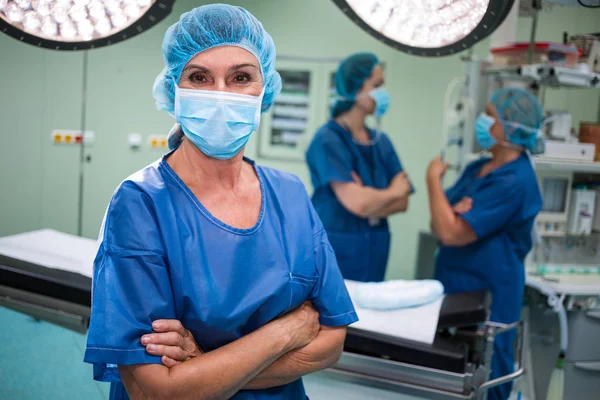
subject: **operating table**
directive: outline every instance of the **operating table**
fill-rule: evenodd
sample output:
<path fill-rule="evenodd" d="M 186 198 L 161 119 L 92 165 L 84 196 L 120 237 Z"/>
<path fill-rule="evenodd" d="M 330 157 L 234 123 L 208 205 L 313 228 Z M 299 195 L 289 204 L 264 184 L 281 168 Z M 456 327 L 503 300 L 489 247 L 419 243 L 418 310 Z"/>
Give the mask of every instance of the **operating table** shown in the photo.
<path fill-rule="evenodd" d="M 405 393 L 433 399 L 485 399 L 487 391 L 490 387 L 515 379 L 523 373 L 523 363 L 519 360 L 516 372 L 492 381 L 488 381 L 494 338 L 499 333 L 516 328 L 522 333 L 522 321 L 509 325 L 497 324 L 489 321 L 491 297 L 487 291 L 446 295 L 441 306 L 435 339 L 431 345 L 373 331 L 349 327 L 342 357 L 336 366 L 326 372 L 327 376 L 339 380 L 365 384 L 401 393 Z M 58 265 L 48 265 L 41 261 L 44 257 L 29 257 L 39 246 L 39 231 L 25 234 L 19 242 L 23 256 L 19 256 L 3 247 L 4 238 L 0 238 L 0 305 L 82 332 L 86 331 L 89 323 L 91 299 L 91 271 L 95 241 L 46 230 L 45 236 L 60 235 L 62 242 L 72 240 L 74 246 L 88 246 L 79 263 L 91 264 L 79 270 L 72 268 L 65 270 Z M 523 358 L 521 334 L 519 340 L 519 359 Z M 58 260 L 55 253 L 52 258 Z"/>
<path fill-rule="evenodd" d="M 523 374 L 523 325 L 521 321 L 509 325 L 493 323 L 488 320 L 491 301 L 491 293 L 484 291 L 471 292 L 446 295 L 443 301 L 438 322 L 437 332 L 433 344 L 427 344 L 365 330 L 349 327 L 342 357 L 336 366 L 329 372 L 347 381 L 360 383 L 430 399 L 485 399 L 489 388 L 515 379 Z M 515 372 L 492 381 L 488 380 L 493 352 L 494 337 L 498 334 L 513 329 L 519 330 L 518 345 L 519 362 Z"/>
<path fill-rule="evenodd" d="M 91 288 L 92 264 L 96 246 L 95 241 L 66 234 L 51 230 L 41 230 L 18 235 L 0 238 L 0 305 L 32 316 L 38 319 L 48 321 L 82 333 L 86 332 L 89 324 L 91 301 Z"/>

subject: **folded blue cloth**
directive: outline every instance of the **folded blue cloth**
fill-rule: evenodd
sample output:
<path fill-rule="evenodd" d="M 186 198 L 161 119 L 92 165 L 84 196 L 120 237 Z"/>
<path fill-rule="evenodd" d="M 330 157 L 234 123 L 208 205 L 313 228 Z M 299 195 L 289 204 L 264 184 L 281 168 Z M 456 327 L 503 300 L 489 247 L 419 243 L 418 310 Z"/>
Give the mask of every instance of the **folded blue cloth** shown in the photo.
<path fill-rule="evenodd" d="M 434 301 L 440 298 L 444 292 L 444 288 L 442 283 L 436 280 L 390 280 L 390 281 L 367 283 L 361 283 L 356 286 L 354 298 L 358 306 L 366 309 L 383 310 L 390 310 L 420 306 Z"/>

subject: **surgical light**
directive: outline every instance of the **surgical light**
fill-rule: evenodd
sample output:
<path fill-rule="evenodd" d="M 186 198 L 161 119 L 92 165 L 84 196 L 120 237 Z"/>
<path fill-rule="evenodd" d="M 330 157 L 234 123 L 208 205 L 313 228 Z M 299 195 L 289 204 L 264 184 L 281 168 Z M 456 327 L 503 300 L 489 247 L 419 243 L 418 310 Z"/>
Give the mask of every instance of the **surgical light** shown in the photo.
<path fill-rule="evenodd" d="M 367 32 L 387 45 L 410 54 L 433 57 L 455 54 L 472 46 L 492 33 L 507 16 L 515 0 L 333 0 L 336 5 L 354 22 Z"/>
<path fill-rule="evenodd" d="M 174 0 L 0 0 L 0 31 L 24 42 L 40 47 L 61 50 L 81 50 L 97 48 L 119 42 L 134 36 L 150 28 L 165 18 L 170 13 Z"/>

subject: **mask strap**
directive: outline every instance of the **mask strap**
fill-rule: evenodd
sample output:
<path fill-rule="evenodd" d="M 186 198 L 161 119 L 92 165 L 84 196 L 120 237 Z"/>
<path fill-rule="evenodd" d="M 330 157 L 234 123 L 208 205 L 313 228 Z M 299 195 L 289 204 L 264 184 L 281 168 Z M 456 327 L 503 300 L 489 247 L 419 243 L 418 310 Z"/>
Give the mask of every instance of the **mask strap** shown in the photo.
<path fill-rule="evenodd" d="M 267 86 L 263 87 L 262 91 L 259 97 L 258 104 L 255 115 L 254 120 L 253 129 L 254 131 L 258 131 L 260 124 L 261 117 L 262 111 L 262 103 L 264 96 L 266 88 L 266 87 Z"/>
<path fill-rule="evenodd" d="M 342 96 L 336 93 L 336 95 L 335 100 L 342 101 L 346 101 L 351 102 L 356 101 L 357 98 L 365 96 L 370 96 L 370 93 L 375 90 L 379 89 L 380 88 L 375 88 L 375 89 L 357 96 L 353 96 L 355 97 L 353 98 Z"/>
<path fill-rule="evenodd" d="M 351 98 L 342 96 L 338 94 L 336 94 L 335 100 L 338 101 L 353 102 L 357 99 L 355 98 Z"/>
<path fill-rule="evenodd" d="M 515 144 L 508 141 L 500 141 L 497 143 L 507 148 L 511 148 L 522 151 L 527 151 L 525 147 L 518 145 Z"/>
<path fill-rule="evenodd" d="M 180 123 L 180 99 L 179 101 L 180 93 L 178 84 L 175 87 L 175 93 L 174 110 L 175 118 L 177 123 Z"/>

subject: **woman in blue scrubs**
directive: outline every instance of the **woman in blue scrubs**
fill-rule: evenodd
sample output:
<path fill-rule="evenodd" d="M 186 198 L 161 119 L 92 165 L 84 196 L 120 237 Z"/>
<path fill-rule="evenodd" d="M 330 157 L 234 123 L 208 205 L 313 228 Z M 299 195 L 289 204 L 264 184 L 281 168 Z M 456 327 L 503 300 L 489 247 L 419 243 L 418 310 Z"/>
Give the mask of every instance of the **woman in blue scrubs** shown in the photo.
<path fill-rule="evenodd" d="M 388 109 L 390 97 L 384 87 L 384 74 L 376 55 L 368 53 L 360 53 L 351 56 L 341 62 L 335 76 L 335 85 L 338 98 L 332 109 L 332 119 L 317 131 L 306 154 L 306 159 L 310 170 L 314 193 L 312 199 L 315 209 L 322 220 L 344 278 L 357 281 L 382 281 L 385 275 L 390 245 L 390 234 L 387 219 L 390 215 L 407 210 L 412 187 L 388 136 L 378 130 L 367 128 L 364 119 L 373 114 L 379 122 Z"/>
<path fill-rule="evenodd" d="M 111 382 L 111 399 L 187 399 L 210 398 L 259 399 L 306 399 L 301 376 L 334 365 L 342 352 L 346 326 L 358 320 L 324 229 L 300 180 L 296 176 L 259 166 L 244 156 L 244 148 L 251 133 L 258 128 L 261 112 L 268 110 L 281 88 L 281 79 L 275 69 L 275 48 L 271 38 L 256 19 L 242 8 L 225 5 L 208 5 L 187 12 L 167 31 L 162 48 L 166 67 L 156 79 L 153 93 L 159 109 L 168 111 L 179 124 L 168 142 L 174 149 L 163 158 L 127 178 L 114 193 L 104 219 L 94 269 L 92 309 L 85 361 L 94 365 L 94 379 Z M 163 365 L 159 351 L 143 340 L 164 319 L 181 321 L 201 350 L 188 360 L 169 367 Z"/>
<path fill-rule="evenodd" d="M 512 323 L 519 320 L 525 284 L 524 259 L 532 247 L 532 231 L 536 217 L 542 206 L 542 200 L 533 166 L 527 153 L 544 149 L 538 133 L 542 123 L 543 114 L 541 106 L 535 97 L 522 89 L 500 89 L 492 95 L 484 113 L 476 119 L 476 137 L 481 148 L 490 152 L 493 157 L 480 159 L 468 165 L 459 180 L 445 193 L 441 181 L 447 166 L 438 158 L 431 163 L 427 175 L 431 215 L 432 230 L 442 243 L 437 257 L 435 278 L 442 282 L 447 293 L 462 292 L 483 289 L 492 292 L 491 321 L 503 323 Z M 497 336 L 495 344 L 491 375 L 491 379 L 511 373 L 514 368 L 513 344 L 515 336 L 514 331 Z M 505 384 L 491 389 L 488 398 L 492 400 L 506 400 L 510 395 L 512 384 Z"/>

